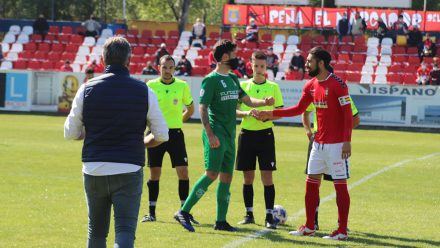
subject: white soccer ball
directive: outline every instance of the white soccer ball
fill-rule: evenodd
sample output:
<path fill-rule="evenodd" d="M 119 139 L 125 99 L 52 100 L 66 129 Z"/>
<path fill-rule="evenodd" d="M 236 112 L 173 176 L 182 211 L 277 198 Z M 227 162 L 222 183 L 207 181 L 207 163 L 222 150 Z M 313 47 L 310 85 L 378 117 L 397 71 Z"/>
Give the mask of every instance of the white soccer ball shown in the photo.
<path fill-rule="evenodd" d="M 275 222 L 276 223 L 281 224 L 285 224 L 285 223 L 287 220 L 287 212 L 283 206 L 279 205 L 275 205 L 273 211 L 273 218 Z"/>

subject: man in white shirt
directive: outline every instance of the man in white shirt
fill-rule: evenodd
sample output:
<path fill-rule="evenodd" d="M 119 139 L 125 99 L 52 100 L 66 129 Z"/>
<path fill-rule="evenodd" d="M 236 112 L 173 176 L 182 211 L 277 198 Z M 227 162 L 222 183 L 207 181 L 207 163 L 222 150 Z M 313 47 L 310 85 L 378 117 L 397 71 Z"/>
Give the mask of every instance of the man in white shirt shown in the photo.
<path fill-rule="evenodd" d="M 84 184 L 88 208 L 88 247 L 106 247 L 106 239 L 109 229 L 111 208 L 113 204 L 115 224 L 115 247 L 133 247 L 134 243 L 143 184 L 143 167 L 145 163 L 145 147 L 154 147 L 168 140 L 168 128 L 159 107 L 155 94 L 142 82 L 130 77 L 128 67 L 130 61 L 131 51 L 129 43 L 123 37 L 112 37 L 104 43 L 103 54 L 106 69 L 103 75 L 92 79 L 80 87 L 73 101 L 71 111 L 64 125 L 64 138 L 72 140 L 84 140 L 82 155 Z M 145 130 L 148 125 L 150 133 L 144 137 Z"/>
<path fill-rule="evenodd" d="M 88 36 L 97 37 L 99 33 L 100 27 L 101 29 L 101 24 L 98 22 L 94 16 L 95 15 L 91 15 L 89 19 L 82 23 L 82 26 L 84 26 L 86 30 L 84 35 L 87 37 Z"/>
<path fill-rule="evenodd" d="M 198 19 L 197 17 L 196 22 L 193 26 L 192 32 L 192 36 L 191 36 L 189 41 L 191 46 L 193 40 L 201 40 L 203 47 L 206 43 L 206 27 L 204 23 L 202 22 L 201 21 L 199 17 Z"/>

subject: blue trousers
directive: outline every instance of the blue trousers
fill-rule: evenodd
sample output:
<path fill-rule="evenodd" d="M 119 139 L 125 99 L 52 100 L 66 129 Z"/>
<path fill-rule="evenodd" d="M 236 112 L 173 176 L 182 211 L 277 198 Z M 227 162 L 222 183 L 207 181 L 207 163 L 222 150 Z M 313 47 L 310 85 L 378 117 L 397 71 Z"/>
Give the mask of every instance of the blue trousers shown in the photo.
<path fill-rule="evenodd" d="M 130 248 L 134 246 L 135 234 L 137 226 L 143 183 L 143 168 L 136 172 L 106 176 L 93 176 L 84 174 L 84 185 L 88 209 L 88 238 L 87 247 L 92 248 L 97 248 L 106 247 L 106 240 L 108 235 L 110 222 L 111 211 L 112 205 L 114 211 L 115 233 L 115 248 Z"/>

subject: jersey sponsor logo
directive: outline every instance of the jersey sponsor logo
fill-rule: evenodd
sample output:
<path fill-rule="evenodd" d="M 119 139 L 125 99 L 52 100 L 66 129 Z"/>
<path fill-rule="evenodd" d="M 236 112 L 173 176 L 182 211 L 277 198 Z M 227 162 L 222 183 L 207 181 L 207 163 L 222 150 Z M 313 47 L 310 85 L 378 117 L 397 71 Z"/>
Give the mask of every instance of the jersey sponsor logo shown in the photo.
<path fill-rule="evenodd" d="M 315 108 L 328 108 L 328 104 L 327 101 L 317 101 L 315 102 L 312 103 L 315 105 Z"/>
<path fill-rule="evenodd" d="M 275 166 L 275 162 L 271 162 L 271 166 L 274 167 Z"/>
<path fill-rule="evenodd" d="M 343 106 L 351 103 L 350 98 L 347 94 L 346 96 L 342 96 L 338 98 L 340 105 Z"/>
<path fill-rule="evenodd" d="M 204 95 L 205 91 L 206 90 L 202 89 L 200 91 L 200 96 L 202 97 Z"/>
<path fill-rule="evenodd" d="M 220 92 L 220 94 L 221 98 L 220 96 L 221 101 L 230 100 L 237 100 L 239 97 L 239 91 L 237 90 L 232 90 L 230 91 Z"/>

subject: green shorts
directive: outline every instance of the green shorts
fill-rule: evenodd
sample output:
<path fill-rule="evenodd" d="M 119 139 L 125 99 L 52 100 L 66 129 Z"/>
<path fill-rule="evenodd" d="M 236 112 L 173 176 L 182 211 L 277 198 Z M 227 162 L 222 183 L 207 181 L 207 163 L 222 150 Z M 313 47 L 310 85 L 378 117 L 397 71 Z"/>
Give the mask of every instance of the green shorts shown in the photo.
<path fill-rule="evenodd" d="M 220 141 L 220 145 L 218 148 L 212 149 L 209 144 L 209 140 L 204 129 L 203 129 L 202 133 L 202 137 L 204 148 L 204 154 L 205 170 L 208 171 L 221 172 L 226 173 L 232 175 L 234 170 L 235 154 L 235 138 L 236 137 L 232 138 L 227 135 L 216 133 L 216 135 Z"/>

